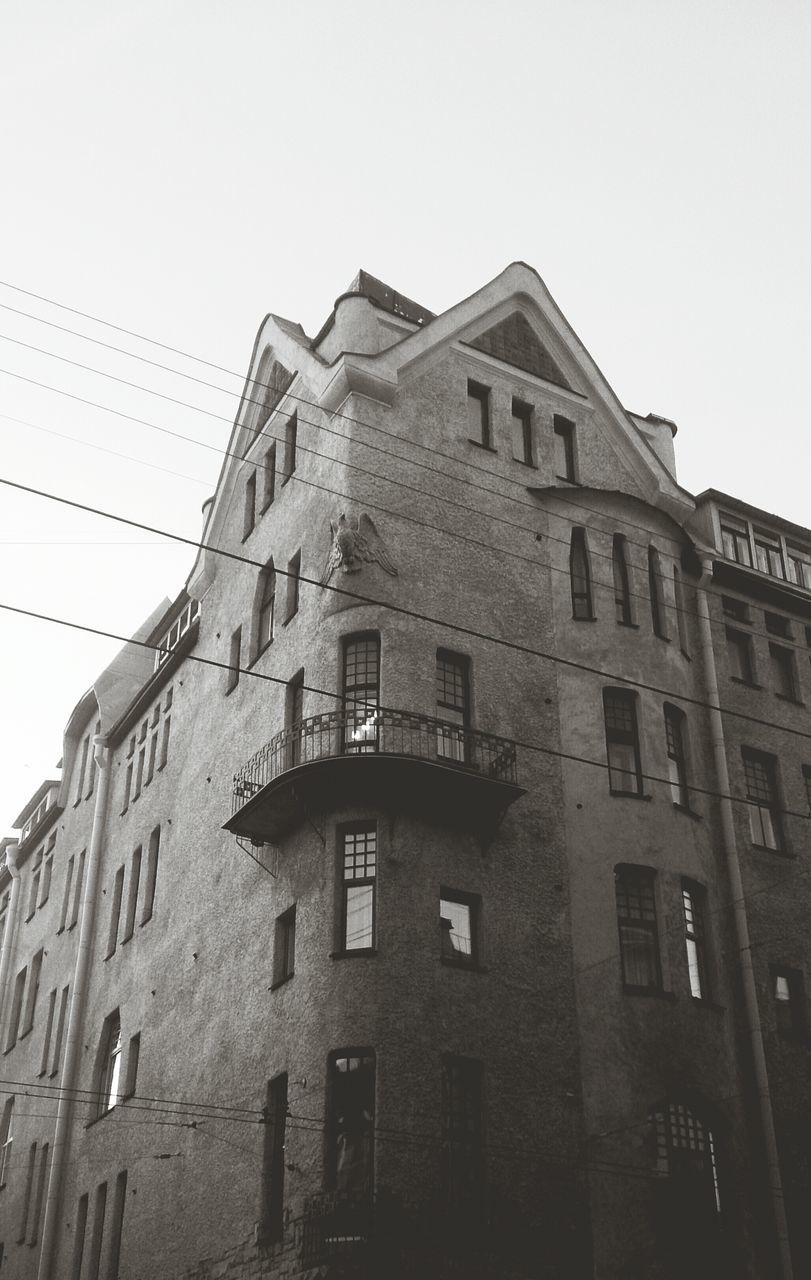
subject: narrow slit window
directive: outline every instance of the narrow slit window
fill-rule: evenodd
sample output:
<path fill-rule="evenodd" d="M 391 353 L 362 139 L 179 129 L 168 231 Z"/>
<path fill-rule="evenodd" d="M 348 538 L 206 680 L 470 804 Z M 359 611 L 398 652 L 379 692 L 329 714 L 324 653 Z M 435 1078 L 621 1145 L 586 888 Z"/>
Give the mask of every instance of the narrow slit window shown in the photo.
<path fill-rule="evenodd" d="M 255 649 L 257 657 L 272 642 L 274 635 L 275 598 L 276 594 L 276 574 L 272 559 L 260 574 L 258 589 L 256 620 L 256 644 Z"/>
<path fill-rule="evenodd" d="M 297 460 L 297 446 L 298 427 L 297 414 L 294 410 L 289 416 L 285 428 L 285 449 L 283 485 L 287 483 L 296 470 Z"/>
<path fill-rule="evenodd" d="M 28 988 L 24 1020 L 21 1032 L 21 1037 L 26 1035 L 32 1030 L 39 989 L 41 970 L 44 952 L 41 948 L 33 957 L 31 962 L 28 983 Z"/>
<path fill-rule="evenodd" d="M 612 556 L 612 562 L 616 621 L 623 625 L 632 625 L 631 597 L 627 553 L 627 541 L 624 535 L 615 533 L 613 537 Z"/>
<path fill-rule="evenodd" d="M 139 845 L 134 851 L 131 861 L 126 910 L 123 933 L 121 939 L 122 943 L 127 941 L 132 937 L 135 925 L 140 878 L 142 855 L 142 849 Z"/>
<path fill-rule="evenodd" d="M 480 1060 L 445 1055 L 442 1066 L 443 1176 L 444 1197 L 448 1206 L 457 1208 L 466 1205 L 475 1205 L 484 1188 L 483 1095 L 483 1069 Z"/>
<path fill-rule="evenodd" d="M 615 869 L 615 887 L 623 987 L 632 991 L 643 992 L 659 991 L 662 986 L 658 931 L 655 898 L 655 873 L 647 868 L 622 864 Z"/>
<path fill-rule="evenodd" d="M 116 950 L 125 871 L 125 867 L 123 865 L 117 869 L 114 881 L 110 903 L 110 915 L 107 948 L 105 958 L 110 958 Z"/>
<path fill-rule="evenodd" d="M 664 712 L 669 778 L 673 803 L 687 810 L 690 806 L 687 779 L 686 728 L 686 714 L 678 708 L 670 704 L 664 704 Z"/>
<path fill-rule="evenodd" d="M 742 756 L 744 767 L 751 839 L 755 845 L 773 851 L 780 851 L 782 847 L 782 824 L 777 785 L 776 762 L 773 757 L 742 747 Z"/>
<path fill-rule="evenodd" d="M 158 826 L 152 832 L 149 840 L 144 895 L 140 924 L 144 925 L 153 915 L 160 848 L 160 827 Z"/>
<path fill-rule="evenodd" d="M 573 423 L 555 414 L 553 425 L 554 437 L 554 464 L 556 477 L 571 482 L 576 482 L 574 441 L 575 427 Z"/>
<path fill-rule="evenodd" d="M 84 886 L 84 878 L 86 855 L 86 849 L 80 853 L 75 879 L 73 898 L 68 924 L 68 928 L 74 927 L 77 923 L 82 902 L 82 897 Z"/>
<path fill-rule="evenodd" d="M 64 1033 L 66 1024 L 69 992 L 69 986 L 67 985 L 62 989 L 59 1007 L 54 1044 L 53 1057 L 50 1073 L 51 1077 L 57 1076 L 61 1063 L 61 1053 Z"/>
<path fill-rule="evenodd" d="M 274 500 L 275 496 L 276 456 L 276 443 L 269 447 L 264 456 L 263 473 L 263 490 L 262 511 L 267 510 Z"/>
<path fill-rule="evenodd" d="M 240 625 L 233 632 L 230 639 L 229 658 L 229 669 L 227 674 L 226 693 L 230 692 L 237 686 L 240 677 L 242 629 Z"/>
<path fill-rule="evenodd" d="M 262 1235 L 265 1243 L 279 1242 L 283 1237 L 284 1217 L 284 1190 L 285 1174 L 286 1122 L 288 1110 L 288 1075 L 284 1073 L 274 1078 L 268 1085 L 263 1173 L 264 1185 Z"/>
<path fill-rule="evenodd" d="M 39 1072 L 40 1076 L 45 1075 L 49 1065 L 52 1033 L 58 993 L 58 989 L 54 988 L 50 993 L 48 1007 Z"/>
<path fill-rule="evenodd" d="M 249 536 L 255 527 L 256 509 L 256 474 L 253 470 L 245 480 L 242 541 L 245 541 Z"/>
<path fill-rule="evenodd" d="M 286 621 L 288 621 L 298 612 L 300 599 L 301 550 L 298 550 L 288 563 L 287 572 L 287 602 Z"/>
<path fill-rule="evenodd" d="M 570 548 L 570 579 L 573 615 L 575 620 L 592 620 L 594 616 L 592 604 L 591 575 L 585 528 L 576 527 L 572 529 Z"/>
<path fill-rule="evenodd" d="M 492 450 L 490 419 L 490 389 L 474 381 L 468 380 L 467 389 L 467 399 L 469 438 L 475 443 Z"/>
<path fill-rule="evenodd" d="M 533 415 L 532 406 L 518 399 L 512 398 L 512 444 L 513 458 L 529 466 L 533 465 L 532 421 Z"/>
<path fill-rule="evenodd" d="M 341 869 L 343 902 L 341 947 L 343 951 L 371 950 L 374 946 L 375 932 L 376 864 L 377 851 L 376 830 L 375 824 L 358 824 L 344 830 L 341 836 Z"/>
<path fill-rule="evenodd" d="M 93 1221 L 90 1241 L 89 1262 L 86 1280 L 99 1280 L 107 1194 L 107 1182 L 98 1185 L 94 1201 Z"/>
<path fill-rule="evenodd" d="M 709 995 L 707 968 L 705 929 L 705 910 L 706 894 L 704 888 L 686 880 L 682 880 L 682 899 L 684 919 L 686 954 L 691 995 L 695 999 L 707 999 Z"/>
<path fill-rule="evenodd" d="M 626 689 L 604 689 L 603 694 L 606 742 L 610 790 L 612 794 L 642 795 L 642 778 L 636 708 L 636 694 Z"/>
<path fill-rule="evenodd" d="M 650 546 L 648 550 L 648 568 L 649 588 L 652 623 L 654 634 L 660 638 L 667 639 L 666 618 L 666 610 L 664 592 L 664 581 L 659 554 L 655 547 Z"/>
<path fill-rule="evenodd" d="M 274 986 L 279 985 L 294 975 L 295 961 L 296 907 L 294 905 L 277 917 L 275 925 L 274 954 Z"/>

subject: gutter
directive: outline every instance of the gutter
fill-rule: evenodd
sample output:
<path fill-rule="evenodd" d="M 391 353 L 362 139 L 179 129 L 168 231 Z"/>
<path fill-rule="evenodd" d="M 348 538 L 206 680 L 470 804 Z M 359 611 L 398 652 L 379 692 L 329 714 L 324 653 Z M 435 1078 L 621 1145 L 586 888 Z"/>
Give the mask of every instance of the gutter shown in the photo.
<path fill-rule="evenodd" d="M 54 1280 L 55 1273 L 53 1263 L 58 1216 L 62 1200 L 63 1182 L 80 1062 L 81 1035 L 90 973 L 90 966 L 95 920 L 97 891 L 110 779 L 110 751 L 103 736 L 97 734 L 94 738 L 94 759 L 98 769 L 93 820 L 84 884 L 77 955 L 73 980 L 64 1059 L 60 1080 L 58 1105 L 42 1234 L 42 1243 L 37 1280 Z"/>
<path fill-rule="evenodd" d="M 0 955 L 0 1026 L 2 1026 L 2 1019 L 5 1007 L 9 973 L 14 947 L 21 883 L 21 877 L 17 859 L 19 852 L 19 841 L 13 841 L 6 846 L 5 861 L 12 880 L 6 924 L 3 936 L 2 951 Z"/>
<path fill-rule="evenodd" d="M 745 898 L 735 832 L 726 749 L 706 588 L 712 580 L 712 556 L 705 552 L 701 554 L 702 573 L 696 592 L 697 608 L 709 714 L 713 756 L 720 795 L 721 822 L 725 861 L 732 895 L 733 916 L 740 974 L 743 988 L 747 1031 L 753 1064 L 760 1122 L 765 1149 L 772 1214 L 778 1248 L 780 1280 L 793 1280 L 793 1271 L 778 1151 L 749 932 Z"/>

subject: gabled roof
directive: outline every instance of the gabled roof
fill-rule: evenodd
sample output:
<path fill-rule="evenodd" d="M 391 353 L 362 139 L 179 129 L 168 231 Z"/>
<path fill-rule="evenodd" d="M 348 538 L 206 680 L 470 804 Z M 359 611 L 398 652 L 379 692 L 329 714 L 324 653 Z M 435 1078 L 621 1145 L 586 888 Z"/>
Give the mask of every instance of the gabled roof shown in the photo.
<path fill-rule="evenodd" d="M 49 791 L 53 788 L 59 786 L 59 781 L 51 779 L 43 781 L 12 824 L 13 830 L 22 829 L 29 817 L 33 813 Z"/>

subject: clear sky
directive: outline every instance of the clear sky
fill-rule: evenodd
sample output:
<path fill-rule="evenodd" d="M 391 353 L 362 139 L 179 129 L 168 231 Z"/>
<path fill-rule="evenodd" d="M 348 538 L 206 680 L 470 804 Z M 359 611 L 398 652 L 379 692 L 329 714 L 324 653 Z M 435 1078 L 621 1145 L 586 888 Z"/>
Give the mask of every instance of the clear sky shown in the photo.
<path fill-rule="evenodd" d="M 445 309 L 520 258 L 534 265 L 626 407 L 676 419 L 679 480 L 694 493 L 712 485 L 809 526 L 806 386 L 811 288 L 809 172 L 811 10 L 805 0 L 506 0 L 281 3 L 277 0 L 30 0 L 5 8 L 0 53 L 0 279 L 0 475 L 193 537 L 201 530 L 200 505 L 213 488 L 258 324 L 268 310 L 300 321 L 312 335 L 361 266 L 436 312 Z M 183 584 L 192 561 L 190 549 L 0 487 L 0 600 L 127 635 Z M 0 613 L 0 835 L 57 761 L 69 711 L 119 645 Z M 157 351 L 7 288 L 12 283 L 236 371 L 233 377 Z M 7 310 L 15 308 L 163 361 L 225 389 L 212 391 Z M 24 348 L 25 342 L 205 408 L 195 412 Z M 12 372 L 197 439 L 187 443 L 12 376 Z"/>

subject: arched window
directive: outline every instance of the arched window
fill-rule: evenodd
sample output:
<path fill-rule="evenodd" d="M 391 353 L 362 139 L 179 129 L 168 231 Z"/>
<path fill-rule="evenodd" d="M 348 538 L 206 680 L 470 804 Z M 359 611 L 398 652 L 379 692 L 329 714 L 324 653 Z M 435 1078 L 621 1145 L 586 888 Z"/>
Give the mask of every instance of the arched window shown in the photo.
<path fill-rule="evenodd" d="M 97 1070 L 96 1094 L 98 1109 L 98 1116 L 104 1115 L 118 1104 L 122 1096 L 119 1090 L 121 1071 L 121 1025 L 119 1012 L 117 1010 L 105 1020 L 100 1043 Z"/>
<path fill-rule="evenodd" d="M 617 622 L 624 625 L 630 625 L 632 621 L 629 574 L 627 559 L 627 542 L 624 535 L 615 533 L 613 539 L 612 560 L 616 618 Z"/>
<path fill-rule="evenodd" d="M 702 1226 L 709 1226 L 721 1212 L 721 1195 L 718 1171 L 716 1141 L 713 1132 L 700 1112 L 684 1101 L 668 1100 L 655 1105 L 650 1114 L 655 1140 L 655 1166 L 657 1174 L 667 1181 L 668 1201 L 666 1222 L 675 1240 L 687 1234 L 693 1237 L 693 1247 L 701 1238 Z M 682 1239 L 683 1247 L 690 1248 L 689 1241 Z"/>
<path fill-rule="evenodd" d="M 649 546 L 648 553 L 648 566 L 649 588 L 653 629 L 655 634 L 661 638 L 667 639 L 665 622 L 666 616 L 661 565 L 658 552 L 653 546 Z"/>
<path fill-rule="evenodd" d="M 276 584 L 276 574 L 272 559 L 265 568 L 261 571 L 257 588 L 255 607 L 255 636 L 254 653 L 257 657 L 273 641 L 274 629 Z"/>
<path fill-rule="evenodd" d="M 570 549 L 570 571 L 573 617 L 577 620 L 591 620 L 593 617 L 590 570 L 585 528 L 575 527 L 572 531 Z"/>

